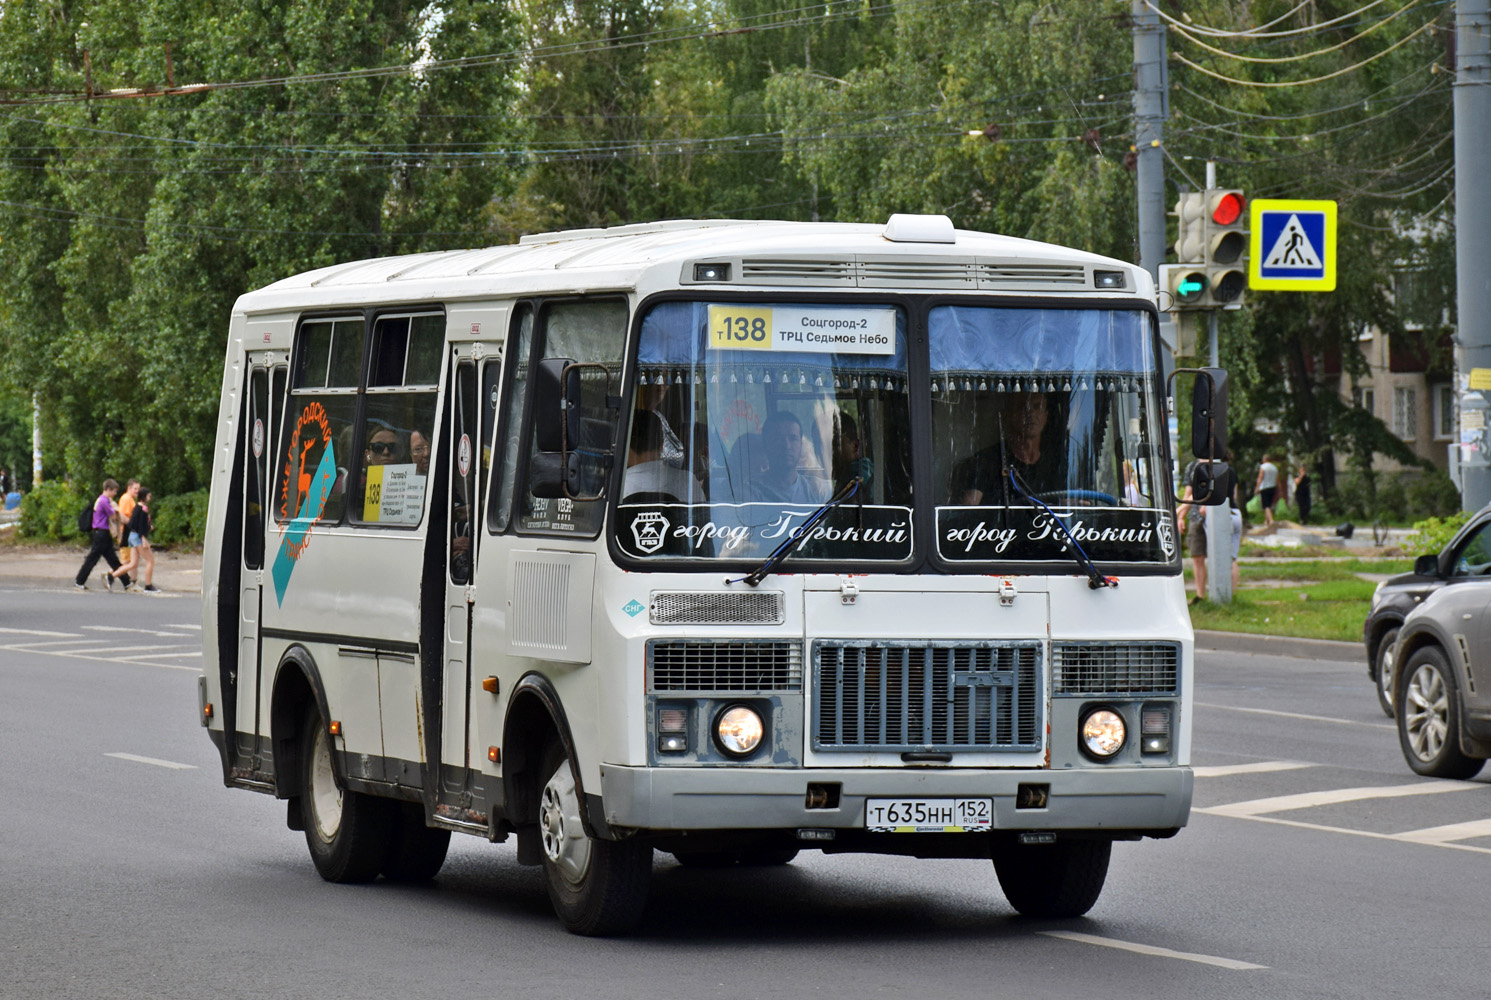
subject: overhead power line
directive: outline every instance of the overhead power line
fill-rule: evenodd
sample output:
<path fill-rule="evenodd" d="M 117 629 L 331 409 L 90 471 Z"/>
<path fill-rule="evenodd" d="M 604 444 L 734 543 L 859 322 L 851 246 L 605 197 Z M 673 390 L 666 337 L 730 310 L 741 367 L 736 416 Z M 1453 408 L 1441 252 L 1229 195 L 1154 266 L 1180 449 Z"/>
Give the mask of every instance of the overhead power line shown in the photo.
<path fill-rule="evenodd" d="M 1351 12 L 1329 20 L 1304 27 L 1273 32 L 1264 32 L 1257 28 L 1240 31 L 1219 29 L 1187 24 L 1161 10 L 1153 0 L 1145 0 L 1145 5 L 1167 23 L 1208 37 L 1245 39 L 1252 40 L 1279 38 L 1312 33 L 1352 19 L 1381 4 L 1386 0 L 1372 0 Z M 1302 3 L 1289 13 L 1293 14 L 1307 5 Z M 1269 24 L 1277 24 L 1285 18 L 1281 17 Z"/>
<path fill-rule="evenodd" d="M 1280 64 L 1303 61 L 1332 53 L 1355 43 L 1369 34 L 1376 31 L 1416 7 L 1420 0 L 1411 0 L 1411 2 L 1371 25 L 1352 37 L 1328 47 L 1288 56 L 1276 57 L 1251 56 L 1230 52 L 1204 42 L 1190 34 L 1182 27 L 1175 27 L 1175 33 L 1190 42 L 1208 51 L 1224 57 L 1244 62 L 1259 64 Z"/>
<path fill-rule="evenodd" d="M 1239 86 L 1267 88 L 1294 87 L 1311 85 L 1334 79 L 1359 69 L 1383 57 L 1424 32 L 1433 26 L 1431 22 L 1423 25 L 1403 38 L 1361 61 L 1328 74 L 1305 79 L 1286 81 L 1252 81 L 1226 76 L 1198 64 L 1177 53 L 1174 57 L 1183 64 L 1204 74 L 1227 83 Z"/>

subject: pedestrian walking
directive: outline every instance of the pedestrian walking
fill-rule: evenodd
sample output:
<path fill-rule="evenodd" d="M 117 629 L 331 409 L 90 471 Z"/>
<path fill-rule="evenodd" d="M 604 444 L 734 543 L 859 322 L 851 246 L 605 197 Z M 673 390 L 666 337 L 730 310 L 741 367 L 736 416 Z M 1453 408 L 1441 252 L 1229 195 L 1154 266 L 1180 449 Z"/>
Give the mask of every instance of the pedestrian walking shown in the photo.
<path fill-rule="evenodd" d="M 1278 498 L 1279 470 L 1271 461 L 1269 454 L 1263 454 L 1255 489 L 1259 496 L 1266 528 L 1274 523 L 1273 510 Z"/>
<path fill-rule="evenodd" d="M 127 527 L 138 499 L 140 484 L 138 479 L 130 478 L 117 504 L 121 528 L 117 553 L 122 564 L 127 564 L 132 569 L 137 564 L 129 544 Z"/>
<path fill-rule="evenodd" d="M 113 478 L 106 478 L 102 485 L 102 491 L 92 506 L 91 535 L 91 545 L 75 580 L 76 590 L 87 590 L 86 580 L 101 557 L 112 569 L 118 569 L 120 564 L 114 549 L 114 538 L 111 530 L 119 525 L 118 512 L 113 503 L 119 492 L 119 484 Z M 114 577 L 108 572 L 103 574 L 105 585 L 108 589 L 113 589 Z M 130 583 L 128 576 L 122 578 L 126 588 Z"/>
<path fill-rule="evenodd" d="M 153 523 L 149 510 L 151 491 L 136 482 L 137 498 L 123 532 L 123 537 L 128 546 L 129 559 L 111 573 L 114 578 L 124 581 L 125 590 L 129 589 L 129 574 L 140 566 L 138 580 L 143 586 L 143 592 L 154 595 L 161 592 L 153 584 L 154 555 L 149 536 L 153 529 Z"/>

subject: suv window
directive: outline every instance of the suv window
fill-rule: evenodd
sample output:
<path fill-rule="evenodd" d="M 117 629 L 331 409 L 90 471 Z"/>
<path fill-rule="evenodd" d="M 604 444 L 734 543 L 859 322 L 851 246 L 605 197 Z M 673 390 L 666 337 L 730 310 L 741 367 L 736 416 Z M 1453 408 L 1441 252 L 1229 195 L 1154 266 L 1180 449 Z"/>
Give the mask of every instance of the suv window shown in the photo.
<path fill-rule="evenodd" d="M 1484 523 L 1464 541 L 1457 556 L 1453 572 L 1454 576 L 1475 576 L 1491 574 L 1491 520 Z"/>

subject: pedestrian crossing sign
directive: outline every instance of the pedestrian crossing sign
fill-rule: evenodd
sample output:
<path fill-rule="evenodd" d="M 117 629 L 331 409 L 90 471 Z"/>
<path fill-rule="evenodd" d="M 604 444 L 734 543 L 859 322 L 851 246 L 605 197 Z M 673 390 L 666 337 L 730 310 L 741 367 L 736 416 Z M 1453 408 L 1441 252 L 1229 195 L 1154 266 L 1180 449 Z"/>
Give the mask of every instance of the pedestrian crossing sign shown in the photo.
<path fill-rule="evenodd" d="M 1337 205 L 1335 201 L 1278 199 L 1258 199 L 1251 202 L 1250 235 L 1249 288 L 1256 290 L 1333 291 L 1336 285 Z"/>

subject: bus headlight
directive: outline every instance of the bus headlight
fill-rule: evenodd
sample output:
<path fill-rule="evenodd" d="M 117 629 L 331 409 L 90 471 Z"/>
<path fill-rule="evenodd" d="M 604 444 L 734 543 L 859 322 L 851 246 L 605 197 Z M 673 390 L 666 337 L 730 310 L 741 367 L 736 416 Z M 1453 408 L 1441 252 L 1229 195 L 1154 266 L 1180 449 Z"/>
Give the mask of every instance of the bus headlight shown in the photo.
<path fill-rule="evenodd" d="M 1126 738 L 1126 727 L 1122 717 L 1114 710 L 1107 708 L 1095 708 L 1083 717 L 1080 732 L 1080 744 L 1084 752 L 1095 759 L 1104 760 L 1111 758 L 1123 748 Z"/>
<path fill-rule="evenodd" d="M 737 704 L 726 708 L 716 719 L 715 732 L 717 742 L 723 752 L 733 757 L 745 757 L 754 752 L 762 741 L 765 729 L 761 715 L 751 707 Z"/>

